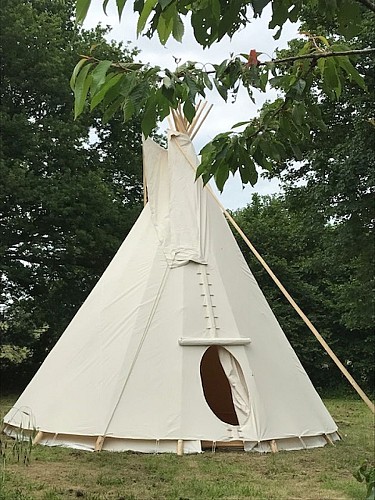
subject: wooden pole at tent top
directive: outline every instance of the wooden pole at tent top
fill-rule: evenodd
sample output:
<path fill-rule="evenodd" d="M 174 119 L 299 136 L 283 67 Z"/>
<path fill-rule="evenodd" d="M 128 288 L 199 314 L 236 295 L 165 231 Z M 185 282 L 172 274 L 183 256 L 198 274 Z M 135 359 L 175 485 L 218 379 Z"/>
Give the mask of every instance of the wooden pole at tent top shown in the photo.
<path fill-rule="evenodd" d="M 375 407 L 373 403 L 361 388 L 339 359 L 335 354 L 321 335 L 279 280 L 265 261 L 230 214 L 224 207 L 208 185 L 207 186 L 210 193 L 218 205 L 229 222 L 233 226 L 257 259 L 261 264 L 285 297 L 313 334 L 339 369 L 372 412 L 375 413 Z M 172 110 L 172 115 L 174 119 L 176 130 L 186 133 L 192 138 L 195 136 L 212 107 L 212 104 L 203 119 L 199 120 L 201 114 L 206 104 L 200 102 L 196 107 L 196 116 L 192 123 L 187 128 L 184 123 L 182 130 L 179 126 L 182 121 L 178 115 L 182 114 L 181 107 L 178 111 Z M 196 165 L 191 165 L 194 170 Z"/>

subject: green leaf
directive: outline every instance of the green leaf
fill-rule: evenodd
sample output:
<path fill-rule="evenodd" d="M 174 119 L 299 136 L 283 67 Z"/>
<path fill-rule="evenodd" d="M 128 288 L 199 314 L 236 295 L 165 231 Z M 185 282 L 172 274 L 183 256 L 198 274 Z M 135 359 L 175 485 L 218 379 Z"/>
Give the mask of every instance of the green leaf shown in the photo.
<path fill-rule="evenodd" d="M 76 82 L 76 78 L 79 72 L 82 67 L 87 61 L 87 60 L 85 57 L 78 62 L 73 71 L 70 81 L 70 86 L 72 90 L 74 90 L 75 82 Z"/>
<path fill-rule="evenodd" d="M 170 77 L 168 76 L 166 76 L 164 77 L 162 82 L 165 87 L 168 88 L 168 89 L 173 87 L 173 83 Z"/>
<path fill-rule="evenodd" d="M 176 12 L 173 22 L 172 34 L 176 41 L 181 42 L 183 38 L 184 32 L 184 25 L 181 19 L 176 10 Z"/>
<path fill-rule="evenodd" d="M 318 128 L 320 128 L 323 132 L 327 131 L 327 126 L 324 122 L 322 118 L 322 115 L 321 110 L 319 104 L 315 105 L 314 104 L 307 107 L 307 114 L 309 118 L 309 122 L 311 123 Z"/>
<path fill-rule="evenodd" d="M 366 90 L 366 85 L 364 80 L 353 65 L 352 64 L 347 56 L 341 56 L 336 58 L 340 66 L 349 76 L 351 81 L 353 81 L 363 89 Z"/>
<path fill-rule="evenodd" d="M 205 171 L 205 163 L 202 163 L 197 167 L 195 180 L 197 180 Z M 202 150 L 200 154 L 202 155 Z"/>
<path fill-rule="evenodd" d="M 135 109 L 135 107 L 133 101 L 130 97 L 128 97 L 124 99 L 122 107 L 124 119 L 124 122 L 128 121 L 133 116 Z"/>
<path fill-rule="evenodd" d="M 169 4 L 172 3 L 173 0 L 158 0 L 158 3 L 161 7 L 163 11 L 166 7 L 168 7 Z"/>
<path fill-rule="evenodd" d="M 255 16 L 253 17 L 257 17 L 261 15 L 263 10 L 268 4 L 272 0 L 253 0 L 251 3 Z"/>
<path fill-rule="evenodd" d="M 305 107 L 303 103 L 296 103 L 293 108 L 292 111 L 292 116 L 293 120 L 297 125 L 301 125 L 304 121 L 305 117 Z"/>
<path fill-rule="evenodd" d="M 253 186 L 257 183 L 258 179 L 258 173 L 255 166 L 253 162 L 252 163 L 251 161 L 252 165 L 248 165 L 247 170 L 248 168 L 248 178 L 251 185 L 252 186 Z"/>
<path fill-rule="evenodd" d="M 164 97 L 164 96 L 159 89 L 157 93 L 158 101 L 158 106 L 159 118 L 161 121 L 165 118 L 170 114 L 170 103 L 168 99 Z"/>
<path fill-rule="evenodd" d="M 229 176 L 229 167 L 227 162 L 221 161 L 216 170 L 214 176 L 215 182 L 220 192 L 224 191 L 223 190 L 224 185 L 227 180 Z"/>
<path fill-rule="evenodd" d="M 269 29 L 273 29 L 278 26 L 282 27 L 288 18 L 288 5 L 282 0 L 272 1 L 272 18 L 269 24 Z"/>
<path fill-rule="evenodd" d="M 153 9 L 158 2 L 157 0 L 146 0 L 144 4 L 144 6 L 140 14 L 137 25 L 137 33 L 138 35 L 142 32 L 151 13 Z"/>
<path fill-rule="evenodd" d="M 266 87 L 268 82 L 268 70 L 266 70 L 259 74 L 260 88 L 264 93 L 266 91 Z"/>
<path fill-rule="evenodd" d="M 254 162 L 250 156 L 248 155 L 247 151 L 241 148 L 240 153 L 240 160 L 242 164 L 239 169 L 240 176 L 244 185 L 249 183 L 253 186 L 255 185 L 258 179 L 258 173 L 255 166 Z"/>
<path fill-rule="evenodd" d="M 173 20 L 171 19 L 165 19 L 165 18 L 161 13 L 157 26 L 157 31 L 161 45 L 165 45 L 168 39 L 172 32 L 173 26 Z"/>
<path fill-rule="evenodd" d="M 106 60 L 102 60 L 104 61 L 100 61 L 93 71 L 92 74 L 92 78 L 91 93 L 92 97 L 96 92 L 99 87 L 102 86 L 105 81 L 106 77 L 106 74 L 112 63 L 112 61 Z"/>
<path fill-rule="evenodd" d="M 184 103 L 183 110 L 185 116 L 188 120 L 191 123 L 196 113 L 194 105 L 188 100 Z"/>
<path fill-rule="evenodd" d="M 303 158 L 302 152 L 298 145 L 292 142 L 291 145 L 291 147 L 295 156 L 297 161 L 301 161 Z"/>
<path fill-rule="evenodd" d="M 192 77 L 196 76 L 191 73 L 185 76 L 184 81 L 187 85 L 189 90 L 189 94 L 193 100 L 196 95 L 197 94 L 201 93 L 201 88 L 199 85 L 198 81 L 194 80 Z"/>
<path fill-rule="evenodd" d="M 97 93 L 93 97 L 91 101 L 91 105 L 90 107 L 91 111 L 96 108 L 98 104 L 100 104 L 104 98 L 106 94 L 114 85 L 118 83 L 121 78 L 123 78 L 123 74 L 112 74 L 108 77 L 107 75 L 107 79 L 105 83 Z"/>
<path fill-rule="evenodd" d="M 75 119 L 82 113 L 84 107 L 91 78 L 89 78 L 88 73 L 93 63 L 89 63 L 83 67 L 83 68 L 79 73 L 75 83 L 74 89 L 75 101 L 74 113 Z"/>
<path fill-rule="evenodd" d="M 157 25 L 157 31 L 160 41 L 164 46 L 172 32 L 174 19 L 175 14 L 177 13 L 175 4 L 171 4 L 169 7 L 162 11 L 159 17 Z"/>
<path fill-rule="evenodd" d="M 77 23 L 81 23 L 85 20 L 91 1 L 92 0 L 77 0 L 76 3 L 76 21 Z"/>
<path fill-rule="evenodd" d="M 330 97 L 330 90 L 333 91 L 337 99 L 340 97 L 341 91 L 341 83 L 337 71 L 336 63 L 335 58 L 327 58 L 324 71 L 323 78 L 327 95 Z"/>
<path fill-rule="evenodd" d="M 283 111 L 279 113 L 279 131 L 285 138 L 289 138 L 292 132 L 291 126 L 290 113 L 288 112 L 283 112 Z"/>
<path fill-rule="evenodd" d="M 318 58 L 317 65 L 323 79 L 324 76 L 325 64 L 326 59 L 324 58 L 320 58 L 319 60 Z"/>
<path fill-rule="evenodd" d="M 107 6 L 109 2 L 109 0 L 104 0 L 103 3 L 103 10 L 105 14 L 106 16 L 107 14 Z"/>
<path fill-rule="evenodd" d="M 215 78 L 213 79 L 215 86 L 219 93 L 222 98 L 226 101 L 227 101 L 228 94 L 228 90 Z"/>
<path fill-rule="evenodd" d="M 137 109 L 141 107 L 142 107 L 143 103 L 149 98 L 149 93 L 150 89 L 149 85 L 147 81 L 141 81 L 140 83 L 133 87 L 133 88 L 129 94 L 133 101 L 134 105 Z"/>
<path fill-rule="evenodd" d="M 126 0 L 116 0 L 116 3 L 118 11 L 119 19 L 121 20 L 123 10 L 125 6 L 126 2 Z"/>
<path fill-rule="evenodd" d="M 107 108 L 103 114 L 103 123 L 107 123 L 112 117 L 119 108 L 120 108 L 122 100 L 122 96 L 120 96 L 112 102 Z"/>
<path fill-rule="evenodd" d="M 330 45 L 327 39 L 327 38 L 321 35 L 316 37 L 316 38 L 323 42 L 323 44 L 327 46 L 328 48 Z"/>
<path fill-rule="evenodd" d="M 296 91 L 297 95 L 302 95 L 306 87 L 306 81 L 301 78 L 297 80 L 297 81 L 293 86 L 293 87 Z"/>
<path fill-rule="evenodd" d="M 237 128 L 242 126 L 247 125 L 251 122 L 248 121 L 241 121 L 243 122 L 239 122 L 235 124 L 231 127 L 232 129 Z"/>
<path fill-rule="evenodd" d="M 157 111 L 157 104 L 156 100 L 155 95 L 151 95 L 146 104 L 145 110 L 141 124 L 142 131 L 146 139 L 152 131 L 156 127 Z"/>
<path fill-rule="evenodd" d="M 301 9 L 300 5 L 296 5 L 290 10 L 289 11 L 289 20 L 294 23 L 298 21 L 299 16 Z"/>
<path fill-rule="evenodd" d="M 337 19 L 339 26 L 339 32 L 345 37 L 349 39 L 357 35 L 360 31 L 362 19 L 362 12 L 359 3 L 355 1 L 349 0 L 344 0 L 340 2 L 340 6 L 337 10 Z"/>
<path fill-rule="evenodd" d="M 209 90 L 212 90 L 213 86 L 213 85 L 208 74 L 204 71 L 202 74 L 204 83 Z"/>
<path fill-rule="evenodd" d="M 136 71 L 144 67 L 145 65 L 142 63 L 120 63 L 120 67 L 125 70 L 132 71 Z"/>

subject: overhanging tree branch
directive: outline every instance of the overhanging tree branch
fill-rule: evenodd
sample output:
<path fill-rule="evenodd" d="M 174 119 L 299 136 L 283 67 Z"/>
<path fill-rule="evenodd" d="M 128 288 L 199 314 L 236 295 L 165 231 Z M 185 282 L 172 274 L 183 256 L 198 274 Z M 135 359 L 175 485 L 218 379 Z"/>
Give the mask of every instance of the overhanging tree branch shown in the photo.
<path fill-rule="evenodd" d="M 300 55 L 277 59 L 272 59 L 269 61 L 258 62 L 257 66 L 265 66 L 271 63 L 275 65 L 291 63 L 300 60 L 310 59 L 317 60 L 322 58 L 351 56 L 360 55 L 365 55 L 375 53 L 375 48 L 367 48 L 365 49 L 356 49 L 344 51 L 328 51 L 324 52 L 318 51 Z M 111 67 L 124 72 L 139 71 L 144 65 L 142 64 L 130 64 L 118 62 L 112 62 Z M 85 59 L 89 62 L 96 64 L 100 62 L 100 60 L 91 56 L 82 55 L 81 58 Z M 206 71 L 207 74 L 215 74 L 217 71 L 212 70 L 210 71 Z"/>
<path fill-rule="evenodd" d="M 316 52 L 312 52 L 312 53 L 294 56 L 278 59 L 273 59 L 270 61 L 259 62 L 257 66 L 266 65 L 272 63 L 276 65 L 289 63 L 300 60 L 308 59 L 312 59 L 316 60 L 321 58 L 336 57 L 343 56 L 360 55 L 364 55 L 368 54 L 375 53 L 375 48 L 369 48 L 365 49 L 361 49 L 342 51 Z"/>

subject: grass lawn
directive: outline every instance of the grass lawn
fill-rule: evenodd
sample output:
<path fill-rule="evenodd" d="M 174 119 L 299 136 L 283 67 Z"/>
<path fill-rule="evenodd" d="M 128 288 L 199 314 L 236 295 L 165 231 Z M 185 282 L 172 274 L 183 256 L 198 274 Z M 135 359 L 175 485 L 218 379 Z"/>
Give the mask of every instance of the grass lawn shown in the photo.
<path fill-rule="evenodd" d="M 136 500 L 159 499 L 183 500 L 204 499 L 324 499 L 328 500 L 343 499 L 364 499 L 366 487 L 355 480 L 352 474 L 365 459 L 372 461 L 374 452 L 373 415 L 361 401 L 352 399 L 331 399 L 324 401 L 338 425 L 344 439 L 336 445 L 312 450 L 261 455 L 257 453 L 225 452 L 208 453 L 179 457 L 175 455 L 145 455 L 133 453 L 92 453 L 68 449 L 37 446 L 33 448 L 29 466 L 17 463 L 11 452 L 12 441 L 1 435 L 3 445 L 7 442 L 4 461 L 1 466 L 1 500 L 65 499 L 81 497 L 85 499 L 132 499 Z M 0 399 L 2 416 L 11 405 L 15 398 Z"/>

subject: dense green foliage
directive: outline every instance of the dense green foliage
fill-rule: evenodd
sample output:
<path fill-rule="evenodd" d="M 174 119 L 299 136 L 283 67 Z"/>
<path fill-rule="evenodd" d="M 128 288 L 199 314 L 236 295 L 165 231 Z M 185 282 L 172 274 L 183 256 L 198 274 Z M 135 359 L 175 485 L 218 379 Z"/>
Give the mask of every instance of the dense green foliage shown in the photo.
<path fill-rule="evenodd" d="M 45 0 L 8 0 L 1 3 L 1 115 L 0 197 L 1 319 L 2 369 L 27 359 L 20 367 L 35 369 L 55 342 L 106 266 L 138 215 L 141 198 L 141 140 L 139 124 L 130 121 L 126 126 L 118 119 L 105 126 L 100 118 L 87 114 L 74 122 L 72 109 L 74 100 L 69 85 L 71 69 L 83 48 L 97 43 L 102 57 L 115 57 L 131 61 L 135 52 L 105 42 L 103 29 L 81 31 L 74 25 L 73 2 L 52 2 Z"/>
<path fill-rule="evenodd" d="M 375 156 L 374 125 L 371 120 L 375 116 L 373 59 L 365 56 L 358 62 L 358 67 L 366 82 L 368 92 L 364 92 L 354 85 L 349 86 L 344 90 L 340 101 L 334 102 L 319 95 L 319 106 L 329 125 L 324 132 L 313 128 L 313 136 L 305 155 L 305 161 L 298 164 L 291 162 L 279 165 L 271 174 L 280 176 L 286 191 L 285 199 L 290 211 L 298 216 L 299 220 L 304 222 L 306 228 L 324 228 L 325 239 L 321 239 L 315 254 L 320 255 L 316 262 L 316 283 L 320 282 L 326 301 L 327 308 L 321 306 L 325 316 L 333 319 L 332 326 L 321 324 L 341 358 L 347 361 L 348 367 L 360 379 L 365 380 L 370 390 L 374 388 L 373 368 L 370 363 L 374 356 L 373 330 L 374 320 L 374 231 L 375 209 L 374 197 L 375 183 Z M 371 16 L 364 16 L 356 43 L 364 45 L 373 45 L 375 41 L 375 30 Z M 316 30 L 324 20 L 306 10 L 304 29 Z M 328 25 L 325 29 L 333 32 L 334 26 Z M 309 275 L 304 280 L 309 282 Z"/>
<path fill-rule="evenodd" d="M 293 196 L 263 197 L 254 196 L 251 205 L 237 212 L 236 219 L 245 233 L 249 236 L 255 246 L 290 293 L 357 380 L 361 382 L 368 390 L 372 391 L 374 371 L 373 363 L 374 349 L 372 331 L 372 318 L 361 318 L 361 325 L 354 325 L 348 320 L 345 313 L 356 306 L 356 299 L 350 294 L 356 269 L 354 264 L 343 257 L 340 243 L 345 227 L 340 224 L 327 224 L 323 216 L 316 211 L 316 206 L 303 207 L 295 205 L 295 192 Z M 337 368 L 283 296 L 261 265 L 253 256 L 241 239 L 237 240 L 255 276 L 286 334 L 296 351 L 316 387 L 330 390 L 345 386 L 346 382 Z M 363 300 L 367 300 L 371 308 L 372 297 L 363 296 Z M 371 273 L 371 262 L 367 262 L 368 272 Z M 367 284 L 361 284 L 365 289 Z"/>
<path fill-rule="evenodd" d="M 367 92 L 352 84 L 343 89 L 340 101 L 333 101 L 316 90 L 309 98 L 317 102 L 327 125 L 323 131 L 319 126 L 311 128 L 311 138 L 304 155 L 304 161 L 296 163 L 293 155 L 287 163 L 280 162 L 271 169 L 270 176 L 279 176 L 285 191 L 283 195 L 274 199 L 261 199 L 255 197 L 251 205 L 238 213 L 240 221 L 283 283 L 350 371 L 370 391 L 374 391 L 374 344 L 373 339 L 374 311 L 374 231 L 375 209 L 374 197 L 375 175 L 375 148 L 373 119 L 375 115 L 373 57 L 365 56 L 356 64 L 366 83 Z M 315 383 L 323 387 L 337 387 L 342 377 L 336 368 L 258 264 L 253 262 L 254 270 L 283 327 Z M 306 31 L 324 30 L 331 36 L 337 27 L 306 7 L 304 11 L 302 29 Z M 375 30 L 371 15 L 365 15 L 362 20 L 355 44 L 365 46 L 375 45 Z M 288 57 L 291 53 L 285 50 L 281 57 Z M 300 46 L 301 41 L 293 41 L 292 45 Z M 245 254 L 250 252 L 243 246 Z"/>
<path fill-rule="evenodd" d="M 138 15 L 137 33 L 151 36 L 156 32 L 163 45 L 171 35 L 181 42 L 183 35 L 183 18 L 192 25 L 196 41 L 205 48 L 219 42 L 226 35 L 230 36 L 249 24 L 251 17 L 261 16 L 268 3 L 272 6 L 272 14 L 269 29 L 279 28 L 275 38 L 279 36 L 281 29 L 288 20 L 295 22 L 303 18 L 306 9 L 324 14 L 323 24 L 304 32 L 302 44 L 291 44 L 291 54 L 267 61 L 255 48 L 244 47 L 245 54 L 232 55 L 218 64 L 206 64 L 190 61 L 180 65 L 173 71 L 155 66 L 131 65 L 113 61 L 101 61 L 100 57 L 91 55 L 83 56 L 74 70 L 71 84 L 75 91 L 76 117 L 84 110 L 87 100 L 92 110 L 100 106 L 107 119 L 121 111 L 125 121 L 135 114 L 140 115 L 143 133 L 147 136 L 171 110 L 181 104 L 186 117 L 190 123 L 195 115 L 195 100 L 214 87 L 225 101 L 235 98 L 241 86 L 245 88 L 252 101 L 254 89 L 264 92 L 271 88 L 278 90 L 278 97 L 271 103 L 267 103 L 253 119 L 233 125 L 232 131 L 220 133 L 201 150 L 202 161 L 197 173 L 206 182 L 213 177 L 220 191 L 231 173 L 238 171 L 244 184 L 257 182 L 259 169 L 270 170 L 275 165 L 292 157 L 301 160 L 310 141 L 313 129 L 326 130 L 327 119 L 321 112 L 319 101 L 310 98 L 316 93 L 334 101 L 339 99 L 347 85 L 353 82 L 365 91 L 365 82 L 356 68 L 356 55 L 375 55 L 375 47 L 357 43 L 363 16 L 368 14 L 374 23 L 375 6 L 371 0 L 310 0 L 306 2 L 291 0 L 238 0 L 230 2 L 226 0 L 144 0 L 131 2 Z M 76 0 L 78 19 L 83 20 L 92 0 Z M 127 0 L 116 1 L 120 17 Z M 326 31 L 327 22 L 335 29 Z M 110 0 L 103 0 L 104 11 Z"/>

